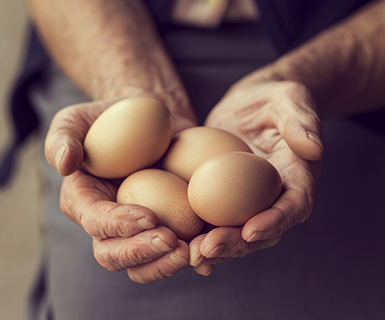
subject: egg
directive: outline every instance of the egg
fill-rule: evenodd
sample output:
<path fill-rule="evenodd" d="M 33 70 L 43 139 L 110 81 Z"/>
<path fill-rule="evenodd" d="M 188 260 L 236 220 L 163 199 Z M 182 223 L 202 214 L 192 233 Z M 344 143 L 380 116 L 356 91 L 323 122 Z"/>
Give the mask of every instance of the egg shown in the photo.
<path fill-rule="evenodd" d="M 234 151 L 252 152 L 251 150 L 245 142 L 231 133 L 220 129 L 209 127 L 194 127 L 181 131 L 172 141 L 166 153 L 162 159 L 162 165 L 164 169 L 173 173 L 179 176 L 186 181 L 189 181 L 193 173 L 199 165 L 208 159 L 219 154 Z"/>
<path fill-rule="evenodd" d="M 118 102 L 107 109 L 97 118 L 88 131 L 84 141 L 84 165 L 89 172 L 94 175 L 103 178 L 123 178 L 136 171 L 150 166 L 160 159 L 167 149 L 171 141 L 173 133 L 173 123 L 171 115 L 164 105 L 155 99 L 142 97 L 126 98 Z"/>
<path fill-rule="evenodd" d="M 190 206 L 187 196 L 187 183 L 177 176 L 169 172 L 158 169 L 143 169 L 132 174 L 123 181 L 118 190 L 117 197 L 117 202 L 121 204 L 135 204 L 144 206 L 155 212 L 159 220 L 159 224 L 167 227 L 173 231 L 179 239 L 189 241 L 201 231 L 204 223 L 195 213 Z"/>
<path fill-rule="evenodd" d="M 241 226 L 253 216 L 270 207 L 280 195 L 282 186 L 281 178 L 276 168 L 269 162 L 263 158 L 251 153 L 243 152 L 229 152 L 212 157 L 203 163 L 196 169 L 191 178 L 188 187 L 188 198 L 191 206 L 195 213 L 203 220 L 216 226 Z"/>

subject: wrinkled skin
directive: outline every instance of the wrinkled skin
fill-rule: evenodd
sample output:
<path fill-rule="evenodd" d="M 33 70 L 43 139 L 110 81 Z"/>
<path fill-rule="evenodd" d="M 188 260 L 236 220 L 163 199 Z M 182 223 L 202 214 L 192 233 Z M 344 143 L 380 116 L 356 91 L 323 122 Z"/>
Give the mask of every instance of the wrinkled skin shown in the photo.
<path fill-rule="evenodd" d="M 172 231 L 162 226 L 157 226 L 158 220 L 154 212 L 147 208 L 135 205 L 122 205 L 115 203 L 119 180 L 99 179 L 87 173 L 82 166 L 83 156 L 83 149 L 82 144 L 89 128 L 98 116 L 119 99 L 110 99 L 105 101 L 99 101 L 74 105 L 63 109 L 57 113 L 52 121 L 46 140 L 45 148 L 47 161 L 64 177 L 61 192 L 60 205 L 63 212 L 73 221 L 81 226 L 93 239 L 94 254 L 97 261 L 105 268 L 112 271 L 119 271 L 127 269 L 128 274 L 133 281 L 144 283 L 149 283 L 169 277 L 181 270 L 189 267 L 189 247 L 184 241 L 178 239 Z M 174 121 L 178 122 L 177 131 L 194 125 L 194 120 L 183 117 L 178 121 L 179 116 L 174 114 Z M 64 145 L 65 151 L 62 151 Z"/>
<path fill-rule="evenodd" d="M 46 140 L 46 157 L 49 162 L 64 178 L 61 195 L 61 208 L 66 215 L 81 226 L 93 239 L 93 247 L 96 260 L 104 267 L 113 271 L 127 270 L 129 276 L 134 282 L 149 283 L 169 277 L 192 265 L 198 274 L 209 275 L 214 264 L 237 257 L 242 257 L 255 251 L 272 246 L 279 242 L 284 232 L 296 224 L 306 220 L 313 207 L 315 183 L 320 171 L 320 160 L 323 154 L 323 146 L 317 136 L 321 137 L 321 125 L 309 92 L 300 84 L 289 82 L 255 80 L 252 74 L 236 83 L 213 109 L 207 118 L 206 125 L 221 128 L 231 132 L 245 140 L 256 154 L 265 158 L 276 166 L 282 177 L 283 187 L 282 194 L 271 208 L 252 217 L 242 228 L 228 227 L 215 228 L 198 236 L 189 243 L 179 240 L 171 230 L 157 225 L 158 220 L 155 214 L 147 208 L 134 205 L 121 205 L 115 202 L 116 194 L 119 181 L 99 179 L 88 174 L 81 168 L 83 157 L 82 142 L 90 126 L 101 112 L 117 100 L 93 102 L 69 107 L 62 110 L 55 116 Z M 194 120 L 181 116 L 173 116 L 178 131 L 194 125 Z M 61 146 L 65 146 L 64 152 L 59 152 Z"/>
<path fill-rule="evenodd" d="M 241 80 L 235 84 L 211 112 L 206 121 L 206 125 L 224 129 L 229 131 L 246 141 L 252 149 L 254 153 L 270 161 L 278 170 L 281 176 L 283 184 L 282 194 L 272 207 L 254 216 L 241 228 L 216 228 L 206 234 L 199 235 L 190 244 L 191 263 L 197 272 L 203 275 L 208 275 L 211 271 L 214 264 L 236 257 L 243 257 L 252 252 L 275 245 L 279 242 L 284 232 L 298 223 L 305 221 L 309 217 L 313 206 L 316 180 L 320 172 L 323 149 L 321 141 L 317 137 L 321 136 L 321 123 L 315 112 L 315 107 L 309 92 L 302 85 L 291 82 L 275 82 L 255 80 L 252 75 Z"/>

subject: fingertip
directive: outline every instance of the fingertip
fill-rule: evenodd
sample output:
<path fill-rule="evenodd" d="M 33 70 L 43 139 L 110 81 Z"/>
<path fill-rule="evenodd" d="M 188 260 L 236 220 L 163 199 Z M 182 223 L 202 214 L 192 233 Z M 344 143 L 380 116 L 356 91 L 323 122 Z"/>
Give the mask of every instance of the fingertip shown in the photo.
<path fill-rule="evenodd" d="M 55 166 L 57 170 L 61 176 L 68 176 L 76 171 L 80 168 L 83 161 L 83 148 L 79 141 L 72 144 L 66 143 L 60 146 L 56 152 L 55 157 Z"/>
<path fill-rule="evenodd" d="M 203 276 L 208 276 L 212 273 L 213 267 L 213 265 L 201 265 L 199 266 L 194 268 L 195 272 Z"/>
<path fill-rule="evenodd" d="M 157 229 L 159 238 L 164 242 L 170 247 L 170 250 L 168 251 L 174 250 L 178 247 L 179 243 L 180 240 L 179 240 L 174 232 L 168 228 L 160 225 L 159 225 L 155 228 Z"/>
<path fill-rule="evenodd" d="M 266 239 L 266 232 L 261 230 L 246 234 L 248 233 L 242 234 L 242 237 L 246 242 L 251 243 L 257 241 Z"/>
<path fill-rule="evenodd" d="M 156 223 L 155 223 L 150 219 L 147 218 L 147 217 L 143 217 L 137 220 L 136 221 L 136 227 L 140 230 L 145 230 L 152 229 L 156 227 Z"/>
<path fill-rule="evenodd" d="M 318 134 L 310 130 L 306 130 L 308 139 L 312 142 L 313 146 L 311 153 L 312 159 L 306 159 L 309 160 L 315 161 L 317 160 L 321 160 L 323 156 L 324 151 L 324 147 L 321 139 Z"/>
<path fill-rule="evenodd" d="M 189 265 L 190 258 L 189 249 L 187 243 L 182 240 L 178 239 L 178 242 L 176 247 L 170 254 L 170 258 L 173 260 L 174 264 L 182 267 L 186 265 Z"/>
<path fill-rule="evenodd" d="M 210 232 L 207 235 L 203 240 L 200 245 L 200 252 L 204 257 L 208 258 L 212 258 L 221 257 L 227 254 L 230 247 L 236 243 L 240 237 L 241 229 L 236 227 L 220 227 L 214 229 Z"/>
<path fill-rule="evenodd" d="M 302 128 L 299 129 L 301 130 L 297 130 L 285 135 L 285 139 L 291 150 L 297 155 L 302 158 L 306 160 L 313 161 L 317 161 L 322 159 L 324 152 L 324 147 L 321 139 L 318 134 L 311 130 L 307 130 Z"/>
<path fill-rule="evenodd" d="M 250 218 L 245 224 L 242 229 L 241 233 L 242 239 L 248 243 L 251 243 L 259 241 L 268 239 L 274 236 L 277 231 L 276 229 L 278 225 L 283 220 L 283 212 L 277 208 L 274 207 L 263 211 Z"/>
<path fill-rule="evenodd" d="M 207 234 L 202 234 L 193 239 L 189 244 L 190 258 L 190 265 L 194 267 L 198 266 L 203 260 L 204 258 L 200 251 L 200 246 L 202 242 L 206 235 Z"/>
<path fill-rule="evenodd" d="M 62 175 L 61 172 L 60 167 L 61 169 L 61 163 L 65 153 L 66 153 L 66 148 L 63 144 L 57 151 L 55 157 L 55 165 L 60 175 Z"/>

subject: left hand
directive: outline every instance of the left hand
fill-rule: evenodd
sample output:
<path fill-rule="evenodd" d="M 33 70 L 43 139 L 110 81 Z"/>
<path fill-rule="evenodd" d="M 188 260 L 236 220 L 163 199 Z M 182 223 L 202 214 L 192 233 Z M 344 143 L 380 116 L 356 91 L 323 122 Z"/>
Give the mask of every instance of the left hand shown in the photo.
<path fill-rule="evenodd" d="M 321 122 L 315 111 L 315 106 L 311 93 L 302 85 L 295 82 L 269 80 L 258 78 L 258 71 L 235 83 L 209 114 L 205 125 L 224 129 L 238 136 L 250 146 L 255 154 L 263 157 L 272 163 L 278 170 L 282 178 L 283 188 L 280 196 L 271 208 L 257 214 L 247 221 L 243 227 L 218 227 L 193 239 L 190 244 L 190 263 L 197 273 L 204 275 L 210 274 L 214 264 L 237 257 L 243 257 L 255 251 L 273 246 L 279 242 L 282 237 L 283 233 L 295 225 L 306 220 L 312 211 L 315 193 L 315 184 L 321 169 L 321 161 L 323 154 L 323 146 L 320 138 L 322 134 Z"/>
<path fill-rule="evenodd" d="M 189 249 L 187 244 L 181 240 L 168 228 L 158 225 L 158 218 L 153 211 L 145 207 L 131 204 L 122 205 L 115 202 L 120 179 L 101 179 L 86 172 L 82 167 L 84 150 L 83 141 L 90 127 L 101 113 L 121 98 L 108 99 L 78 104 L 64 108 L 57 113 L 52 121 L 46 139 L 45 149 L 47 161 L 64 177 L 62 185 L 60 199 L 60 206 L 64 214 L 70 219 L 82 227 L 93 239 L 93 250 L 95 258 L 101 266 L 111 271 L 118 271 L 126 269 L 129 277 L 134 281 L 140 283 L 151 283 L 171 276 L 189 266 Z M 184 112 L 187 108 L 175 108 L 171 111 L 174 121 L 174 130 L 182 130 L 195 124 L 193 117 L 189 117 L 189 112 Z M 157 98 L 159 97 L 148 92 L 145 96 Z"/>

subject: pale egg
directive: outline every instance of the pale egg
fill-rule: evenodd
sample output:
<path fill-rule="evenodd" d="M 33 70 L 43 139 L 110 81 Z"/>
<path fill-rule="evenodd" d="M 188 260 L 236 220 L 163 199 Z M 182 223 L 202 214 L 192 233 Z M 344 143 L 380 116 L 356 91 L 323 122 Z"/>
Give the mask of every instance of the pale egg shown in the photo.
<path fill-rule="evenodd" d="M 156 213 L 159 220 L 159 224 L 167 227 L 173 231 L 179 239 L 189 241 L 201 231 L 204 223 L 195 213 L 190 206 L 187 196 L 187 183 L 177 176 L 167 171 L 156 169 L 145 169 L 136 172 L 126 178 L 120 186 L 117 195 L 117 202 L 121 204 L 135 204 L 147 207 Z"/>
<path fill-rule="evenodd" d="M 161 158 L 167 149 L 171 141 L 173 133 L 173 123 L 171 115 L 164 105 L 156 99 L 141 97 L 123 99 L 107 109 L 98 117 L 89 130 L 85 138 L 84 145 L 85 156 L 84 159 L 84 164 L 87 170 L 94 175 L 104 178 L 122 178 L 140 169 L 148 167 L 152 165 Z"/>
<path fill-rule="evenodd" d="M 277 170 L 269 161 L 254 154 L 245 152 L 231 152 L 218 155 L 209 159 L 199 166 L 193 174 L 190 180 L 188 188 L 188 198 L 191 206 L 195 213 L 205 221 L 216 226 L 241 226 L 253 216 L 266 209 L 272 206 L 279 196 L 281 192 L 282 184 L 280 176 Z"/>
<path fill-rule="evenodd" d="M 219 154 L 236 151 L 252 152 L 248 145 L 242 140 L 230 132 L 215 128 L 202 126 L 200 127 L 193 127 L 180 132 L 172 141 L 166 153 L 162 159 L 162 167 L 166 170 L 176 174 L 188 182 L 192 175 L 199 165 L 208 159 Z"/>

